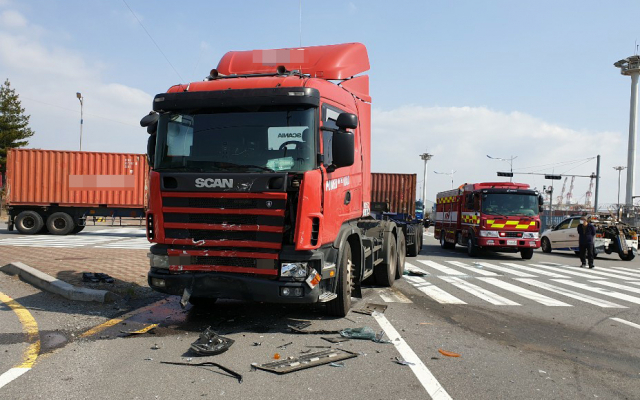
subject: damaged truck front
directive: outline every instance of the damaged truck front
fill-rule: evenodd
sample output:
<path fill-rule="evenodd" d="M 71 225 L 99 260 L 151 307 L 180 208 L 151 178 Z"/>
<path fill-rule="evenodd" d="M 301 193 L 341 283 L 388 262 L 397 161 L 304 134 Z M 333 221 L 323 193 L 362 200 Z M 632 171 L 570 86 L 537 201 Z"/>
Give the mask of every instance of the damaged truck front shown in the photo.
<path fill-rule="evenodd" d="M 154 96 L 153 111 L 140 122 L 150 132 L 148 153 L 153 170 L 150 175 L 147 235 L 151 242 L 149 284 L 156 291 L 183 296 L 183 303 L 211 302 L 219 297 L 269 302 L 310 303 L 324 302 L 329 314 L 343 316 L 349 311 L 352 296 L 359 296 L 361 282 L 371 276 L 380 285 L 389 286 L 402 275 L 406 243 L 402 230 L 393 221 L 377 221 L 370 217 L 371 176 L 370 169 L 370 102 L 368 76 L 359 74 L 370 69 L 366 47 L 358 43 L 292 49 L 243 51 L 227 53 L 205 81 L 173 86 L 168 92 Z"/>

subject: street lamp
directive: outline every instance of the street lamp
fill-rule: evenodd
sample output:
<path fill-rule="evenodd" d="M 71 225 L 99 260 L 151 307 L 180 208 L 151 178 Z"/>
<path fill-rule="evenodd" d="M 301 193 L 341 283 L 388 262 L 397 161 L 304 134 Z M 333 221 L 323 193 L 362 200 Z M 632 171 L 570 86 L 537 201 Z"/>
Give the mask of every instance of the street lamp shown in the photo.
<path fill-rule="evenodd" d="M 455 171 L 453 170 L 449 173 L 447 173 L 434 171 L 435 174 L 448 175 L 451 177 L 451 189 L 455 188 L 454 187 L 453 175 L 458 171 Z"/>
<path fill-rule="evenodd" d="M 80 102 L 81 108 L 80 130 L 80 145 L 79 150 L 82 151 L 82 140 L 83 120 L 83 97 L 81 93 L 77 91 L 76 95 Z"/>
<path fill-rule="evenodd" d="M 612 167 L 619 172 L 618 187 L 618 199 L 617 204 L 618 202 L 618 207 L 620 207 L 620 181 L 621 171 L 627 168 L 623 166 L 615 166 L 617 167 Z"/>
<path fill-rule="evenodd" d="M 424 162 L 424 168 L 422 197 L 423 205 L 426 205 L 426 193 L 427 173 L 427 165 L 428 161 L 432 158 L 433 154 L 424 153 L 420 155 L 421 158 Z"/>
<path fill-rule="evenodd" d="M 487 155 L 488 158 L 503 161 L 508 161 L 510 164 L 510 171 L 511 173 L 510 182 L 512 182 L 513 171 L 512 168 L 512 163 L 515 158 L 517 158 L 517 156 L 512 156 L 512 157 L 508 159 L 502 158 L 494 157 Z"/>

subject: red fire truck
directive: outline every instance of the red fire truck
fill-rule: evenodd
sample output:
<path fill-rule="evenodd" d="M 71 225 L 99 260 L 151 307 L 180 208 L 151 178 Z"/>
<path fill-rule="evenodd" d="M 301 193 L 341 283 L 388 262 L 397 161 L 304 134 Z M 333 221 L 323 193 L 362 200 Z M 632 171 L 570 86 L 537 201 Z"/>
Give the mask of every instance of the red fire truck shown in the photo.
<path fill-rule="evenodd" d="M 151 242 L 149 284 L 156 291 L 182 296 L 182 303 L 209 303 L 219 297 L 270 302 L 307 303 L 325 302 L 329 314 L 343 316 L 349 311 L 352 296 L 359 296 L 362 281 L 371 277 L 380 285 L 391 286 L 403 273 L 406 248 L 416 240 L 415 231 L 390 220 L 376 220 L 371 217 L 370 112 L 369 77 L 361 74 L 370 68 L 366 47 L 359 43 L 291 49 L 239 51 L 228 52 L 204 81 L 177 85 L 154 97 L 152 112 L 140 121 L 150 134 L 148 150 L 151 166 L 146 234 Z"/>
<path fill-rule="evenodd" d="M 472 257 L 477 256 L 479 251 L 484 249 L 502 252 L 520 252 L 522 259 L 532 259 L 533 250 L 540 247 L 540 223 L 539 214 L 541 210 L 543 199 L 541 195 L 526 184 L 507 182 L 485 182 L 487 183 L 465 184 L 456 189 L 437 193 L 434 238 L 439 240 L 442 248 L 454 248 L 456 244 L 467 247 L 468 254 Z"/>

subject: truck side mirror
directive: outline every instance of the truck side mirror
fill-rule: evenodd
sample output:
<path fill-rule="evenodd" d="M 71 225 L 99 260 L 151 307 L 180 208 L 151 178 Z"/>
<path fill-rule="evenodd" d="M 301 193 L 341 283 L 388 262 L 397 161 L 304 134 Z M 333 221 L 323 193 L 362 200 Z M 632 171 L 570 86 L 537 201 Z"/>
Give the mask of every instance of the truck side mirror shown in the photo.
<path fill-rule="evenodd" d="M 156 139 L 157 138 L 156 134 L 153 134 L 149 136 L 147 144 L 147 160 L 149 165 L 153 170 L 154 161 L 155 157 Z"/>
<path fill-rule="evenodd" d="M 538 198 L 538 203 L 541 207 L 544 203 L 544 199 L 542 195 L 539 195 Z"/>
<path fill-rule="evenodd" d="M 143 127 L 147 127 L 147 132 L 151 135 L 156 134 L 159 116 L 159 114 L 153 111 L 141 119 L 140 124 Z"/>
<path fill-rule="evenodd" d="M 358 124 L 358 119 L 355 114 L 343 112 L 339 114 L 336 123 L 339 129 L 343 130 L 350 129 L 356 129 Z"/>
<path fill-rule="evenodd" d="M 337 168 L 346 167 L 354 164 L 354 158 L 355 146 L 353 133 L 341 130 L 338 130 L 333 134 L 332 145 L 333 162 L 332 167 Z"/>

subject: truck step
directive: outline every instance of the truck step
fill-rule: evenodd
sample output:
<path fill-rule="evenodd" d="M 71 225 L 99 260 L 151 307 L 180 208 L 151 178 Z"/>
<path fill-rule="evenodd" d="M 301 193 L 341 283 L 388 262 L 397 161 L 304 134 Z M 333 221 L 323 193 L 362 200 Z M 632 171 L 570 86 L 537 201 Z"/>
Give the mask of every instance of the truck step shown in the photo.
<path fill-rule="evenodd" d="M 322 293 L 319 297 L 319 302 L 327 302 L 337 298 L 337 294 L 336 293 L 326 292 L 324 293 Z"/>

